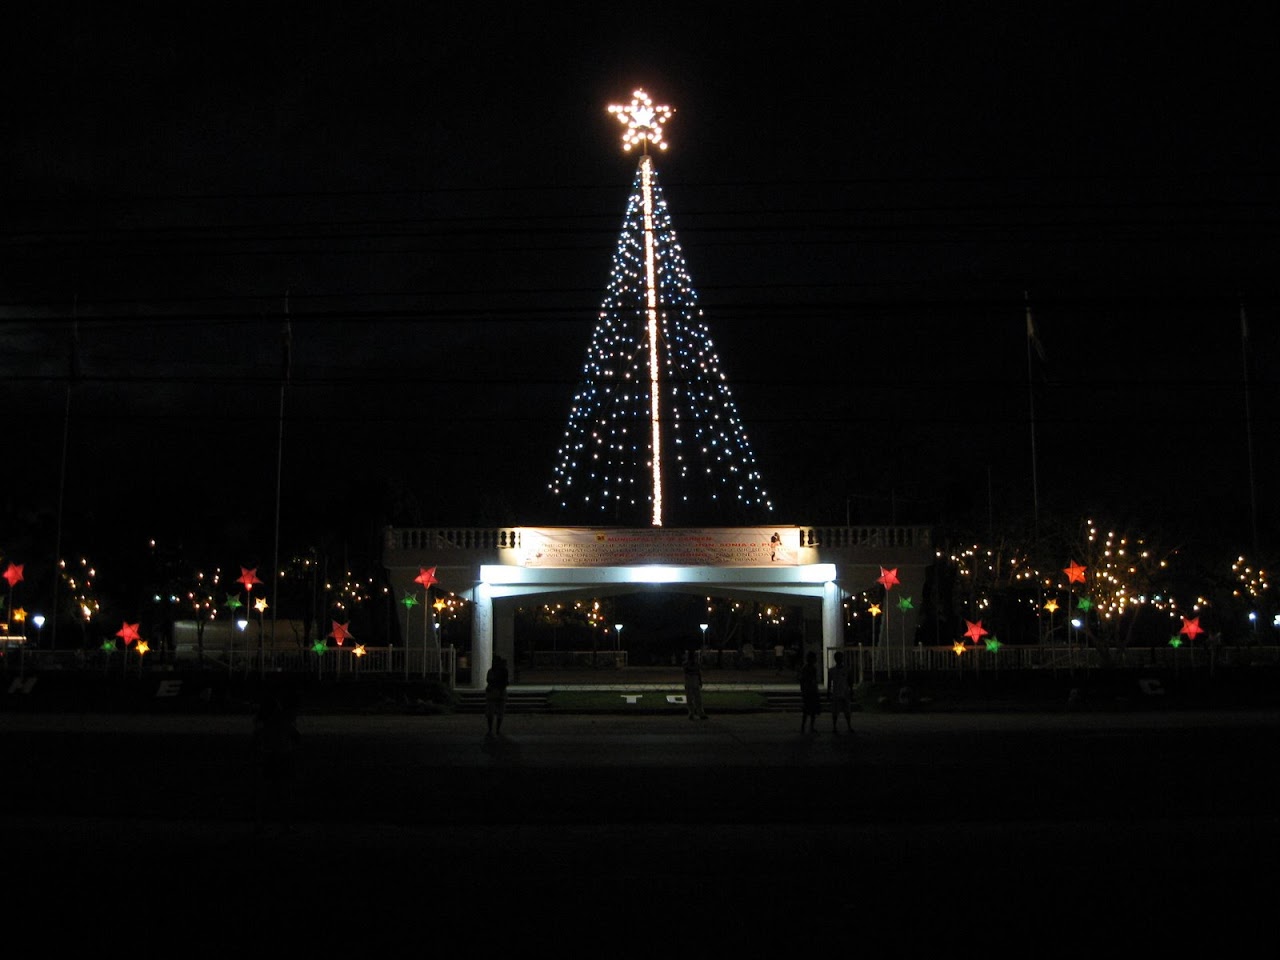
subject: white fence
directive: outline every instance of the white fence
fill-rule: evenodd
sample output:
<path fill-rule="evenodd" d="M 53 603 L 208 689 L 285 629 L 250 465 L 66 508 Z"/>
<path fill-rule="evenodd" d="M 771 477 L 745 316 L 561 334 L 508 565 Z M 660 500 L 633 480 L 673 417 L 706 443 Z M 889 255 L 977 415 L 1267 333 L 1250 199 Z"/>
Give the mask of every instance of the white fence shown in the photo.
<path fill-rule="evenodd" d="M 843 648 L 847 662 L 860 677 L 906 672 L 966 672 L 1069 669 L 1149 669 L 1170 671 L 1227 667 L 1280 665 L 1280 647 L 1255 645 L 1235 646 L 1228 645 L 1190 644 L 1177 648 L 1167 646 L 1114 648 L 1104 652 L 1094 647 L 1052 645 L 1002 646 L 995 650 L 967 644 L 960 653 L 952 646 L 878 647 L 848 646 Z M 835 650 L 827 650 L 828 662 Z"/>
<path fill-rule="evenodd" d="M 329 646 L 320 654 L 310 650 L 260 651 L 255 647 L 204 647 L 203 656 L 197 648 L 181 645 L 175 653 L 150 652 L 143 657 L 127 647 L 110 652 L 99 649 L 46 651 L 23 649 L 5 656 L 4 671 L 13 673 L 46 670 L 82 670 L 133 675 L 156 669 L 198 668 L 225 671 L 228 675 L 239 676 L 309 672 L 321 677 L 357 677 L 402 678 L 406 680 L 437 679 L 453 687 L 456 683 L 458 669 L 466 669 L 466 656 L 460 657 L 454 647 L 432 648 Z"/>

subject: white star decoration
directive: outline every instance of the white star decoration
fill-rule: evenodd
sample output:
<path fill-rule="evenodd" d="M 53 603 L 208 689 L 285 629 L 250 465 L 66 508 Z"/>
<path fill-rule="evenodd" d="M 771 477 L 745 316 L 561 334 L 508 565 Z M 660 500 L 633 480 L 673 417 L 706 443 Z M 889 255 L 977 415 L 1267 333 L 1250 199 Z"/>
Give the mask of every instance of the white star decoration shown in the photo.
<path fill-rule="evenodd" d="M 665 150 L 668 145 L 663 139 L 662 125 L 670 119 L 674 111 L 670 106 L 654 106 L 650 97 L 641 89 L 634 91 L 631 103 L 625 106 L 611 105 L 608 109 L 609 113 L 616 115 L 621 123 L 625 124 L 627 129 L 623 136 L 624 150 L 629 150 L 636 144 L 653 143 L 657 148 Z"/>

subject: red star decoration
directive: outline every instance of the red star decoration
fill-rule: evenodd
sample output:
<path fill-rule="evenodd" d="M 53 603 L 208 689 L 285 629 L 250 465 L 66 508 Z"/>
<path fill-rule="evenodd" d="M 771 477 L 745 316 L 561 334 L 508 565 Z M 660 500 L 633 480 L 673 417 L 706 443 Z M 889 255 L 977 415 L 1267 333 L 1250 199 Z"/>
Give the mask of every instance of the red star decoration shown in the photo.
<path fill-rule="evenodd" d="M 887 590 L 900 583 L 897 573 L 897 568 L 890 570 L 880 567 L 881 574 L 877 581 Z"/>
<path fill-rule="evenodd" d="M 1183 625 L 1179 632 L 1181 634 L 1186 635 L 1189 639 L 1194 640 L 1196 636 L 1204 631 L 1199 622 L 1199 618 L 1189 619 L 1182 617 Z"/>
<path fill-rule="evenodd" d="M 247 591 L 251 591 L 252 585 L 263 583 L 256 575 L 256 568 L 250 569 L 241 567 L 241 575 L 236 582 L 243 584 Z"/>
<path fill-rule="evenodd" d="M 350 633 L 346 624 L 342 624 L 336 621 L 332 621 L 332 631 L 328 636 L 334 638 L 337 644 L 341 646 L 345 639 L 352 638 L 352 634 Z"/>
<path fill-rule="evenodd" d="M 135 640 L 141 640 L 138 630 L 139 623 L 131 624 L 123 621 L 122 628 L 114 634 L 121 639 L 126 646 Z"/>
<path fill-rule="evenodd" d="M 1084 583 L 1086 568 L 1077 564 L 1073 559 L 1064 571 L 1067 575 L 1069 583 L 1073 583 L 1077 582 Z"/>
<path fill-rule="evenodd" d="M 965 620 L 967 627 L 965 634 L 972 642 L 977 643 L 981 637 L 989 633 L 982 625 L 982 621 L 973 622 Z"/>
<path fill-rule="evenodd" d="M 438 582 L 435 574 L 436 566 L 431 568 L 420 568 L 419 575 L 415 578 L 414 582 L 422 585 L 427 589 Z"/>
<path fill-rule="evenodd" d="M 19 582 L 24 579 L 22 564 L 15 564 L 11 562 L 8 566 L 3 575 L 8 582 L 11 589 Z"/>

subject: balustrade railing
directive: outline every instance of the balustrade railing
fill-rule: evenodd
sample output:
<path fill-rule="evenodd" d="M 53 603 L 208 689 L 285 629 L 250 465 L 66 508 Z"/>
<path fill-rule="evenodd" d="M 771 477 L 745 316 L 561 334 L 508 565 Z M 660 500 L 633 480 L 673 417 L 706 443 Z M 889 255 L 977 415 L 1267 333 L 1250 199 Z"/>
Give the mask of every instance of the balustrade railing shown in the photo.
<path fill-rule="evenodd" d="M 516 550 L 520 545 L 520 527 L 486 528 L 402 528 L 390 527 L 385 531 L 385 544 L 388 551 L 476 550 L 481 551 Z M 932 529 L 927 526 L 873 526 L 799 527 L 799 547 L 825 547 L 834 549 L 875 548 L 922 549 L 932 547 Z"/>

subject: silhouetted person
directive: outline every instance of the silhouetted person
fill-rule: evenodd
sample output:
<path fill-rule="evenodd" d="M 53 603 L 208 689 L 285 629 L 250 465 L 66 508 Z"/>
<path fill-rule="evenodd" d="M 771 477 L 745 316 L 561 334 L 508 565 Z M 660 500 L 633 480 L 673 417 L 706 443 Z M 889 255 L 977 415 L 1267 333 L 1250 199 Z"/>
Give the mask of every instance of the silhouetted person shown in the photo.
<path fill-rule="evenodd" d="M 832 713 L 833 733 L 838 732 L 838 719 L 843 714 L 848 731 L 853 733 L 851 724 L 852 702 L 852 684 L 850 672 L 844 661 L 844 655 L 841 651 L 833 654 L 833 664 L 828 673 L 828 691 Z"/>
<path fill-rule="evenodd" d="M 802 722 L 801 731 L 816 732 L 814 724 L 820 711 L 820 694 L 815 652 L 809 651 L 805 657 L 805 661 L 801 668 L 799 677 L 802 706 Z"/>
<path fill-rule="evenodd" d="M 683 671 L 683 683 L 689 719 L 707 719 L 702 700 L 702 675 L 697 651 L 689 651 L 686 655 Z"/>
<path fill-rule="evenodd" d="M 500 734 L 505 711 L 505 706 L 509 681 L 509 672 L 504 657 L 496 656 L 486 676 L 486 718 L 488 735 Z"/>

